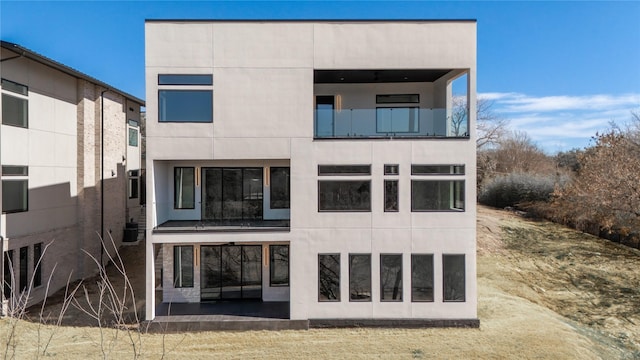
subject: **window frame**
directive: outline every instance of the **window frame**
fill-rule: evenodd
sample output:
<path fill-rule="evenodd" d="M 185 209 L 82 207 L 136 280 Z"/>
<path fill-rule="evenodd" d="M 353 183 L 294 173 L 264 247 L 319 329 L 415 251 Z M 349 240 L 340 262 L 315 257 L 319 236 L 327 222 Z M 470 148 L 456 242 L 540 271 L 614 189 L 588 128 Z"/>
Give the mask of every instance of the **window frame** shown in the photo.
<path fill-rule="evenodd" d="M 384 193 L 383 195 L 384 197 L 384 202 L 383 206 L 384 208 L 384 212 L 399 212 L 399 180 L 395 179 L 383 179 Z M 395 208 L 389 208 L 388 206 L 387 199 L 388 201 L 387 194 L 388 196 L 387 189 L 387 185 L 390 184 L 395 184 Z"/>
<path fill-rule="evenodd" d="M 318 170 L 318 176 L 371 176 L 371 164 L 352 164 L 344 165 L 318 164 L 317 168 Z"/>
<path fill-rule="evenodd" d="M 172 85 L 187 86 L 213 86 L 213 74 L 158 74 L 157 81 L 159 86 L 168 86 Z M 206 77 L 209 80 L 205 82 L 191 81 L 170 81 L 171 77 L 174 77 L 174 79 L 181 77 L 188 79 L 188 78 L 195 79 L 200 78 L 202 79 Z M 163 77 L 169 81 L 163 80 Z"/>
<path fill-rule="evenodd" d="M 376 94 L 376 104 L 420 104 L 420 94 Z M 402 100 L 402 97 L 411 97 L 407 100 Z"/>
<path fill-rule="evenodd" d="M 466 170 L 464 164 L 411 164 L 411 175 L 426 176 L 443 176 L 441 175 L 450 176 L 461 176 L 465 175 Z M 432 172 L 419 171 L 417 167 L 431 167 L 437 170 Z M 443 167 L 449 167 L 449 172 L 439 172 L 436 168 L 441 168 Z M 461 172 L 455 172 L 460 168 Z"/>
<path fill-rule="evenodd" d="M 174 198 L 173 200 L 174 210 L 194 210 L 196 201 L 196 191 L 195 187 L 196 179 L 197 173 L 196 175 L 195 167 L 191 166 L 175 166 L 174 169 L 173 185 Z M 176 190 L 177 190 L 176 178 L 178 169 L 191 169 L 193 172 L 193 180 L 190 185 L 193 190 L 193 203 L 191 207 L 177 207 L 177 194 Z"/>
<path fill-rule="evenodd" d="M 364 213 L 372 211 L 372 204 L 371 183 L 371 179 L 354 179 L 350 180 L 338 179 L 328 179 L 324 180 L 318 180 L 318 212 L 321 213 L 343 212 L 354 213 Z M 321 193 L 321 184 L 326 184 L 329 183 L 359 183 L 368 184 L 369 193 L 368 204 L 367 209 L 325 209 L 321 208 Z"/>
<path fill-rule="evenodd" d="M 442 291 L 443 291 L 442 295 L 443 302 L 463 303 L 466 302 L 466 269 L 467 271 L 466 262 L 466 254 L 442 254 Z M 461 300 L 451 300 L 446 298 L 447 294 L 447 282 L 446 263 L 445 258 L 452 257 L 462 258 L 463 271 L 462 272 L 462 286 L 463 292 Z"/>
<path fill-rule="evenodd" d="M 33 245 L 33 258 L 34 256 L 33 263 L 34 268 L 33 271 L 33 284 L 36 288 L 42 285 L 42 273 L 43 251 L 43 243 L 41 242 Z"/>
<path fill-rule="evenodd" d="M 399 176 L 399 164 L 384 164 L 384 168 L 383 168 L 385 177 L 386 176 Z M 395 168 L 395 173 L 394 171 Z"/>
<path fill-rule="evenodd" d="M 418 178 L 411 178 L 411 212 L 466 212 L 466 181 L 457 179 L 448 179 L 438 180 Z M 449 185 L 454 187 L 449 194 L 452 199 L 449 201 L 455 206 L 451 206 L 447 209 L 420 209 L 416 207 L 414 196 L 415 185 L 419 183 L 452 183 Z M 460 194 L 462 194 L 462 208 L 455 208 L 456 198 L 456 189 L 457 185 L 461 187 Z"/>
<path fill-rule="evenodd" d="M 404 302 L 403 290 L 404 292 L 404 284 L 403 261 L 403 253 L 381 253 L 379 257 L 380 261 L 380 302 Z M 384 299 L 385 289 L 383 282 L 384 262 L 382 257 L 399 257 L 400 277 L 399 289 L 397 289 L 399 294 L 399 299 Z"/>
<path fill-rule="evenodd" d="M 29 284 L 28 271 L 29 259 L 29 246 L 19 247 L 19 266 L 18 270 L 19 274 L 19 292 L 21 293 L 29 288 Z"/>
<path fill-rule="evenodd" d="M 9 176 L 3 176 L 0 182 L 0 186 L 4 186 L 5 183 L 23 183 L 24 195 L 24 206 L 20 208 L 13 208 L 8 210 L 9 207 L 4 205 L 4 201 L 9 198 L 5 196 L 2 197 L 3 204 L 2 205 L 2 214 L 11 214 L 25 212 L 29 212 L 29 181 L 27 177 L 23 176 L 15 176 L 21 178 L 5 178 Z"/>
<path fill-rule="evenodd" d="M 158 88 L 158 123 L 179 123 L 202 124 L 207 124 L 213 122 L 213 89 L 190 89 L 177 88 L 171 87 L 173 88 Z M 210 114 L 208 111 L 207 114 L 211 116 L 208 119 L 200 120 L 162 120 L 162 113 L 164 113 L 159 110 L 163 103 L 162 98 L 162 94 L 167 92 L 182 93 L 184 94 L 189 93 L 206 93 L 210 96 L 211 103 Z"/>
<path fill-rule="evenodd" d="M 290 246 L 286 244 L 269 244 L 269 287 L 290 287 Z M 286 277 L 286 283 L 274 283 L 274 275 L 275 269 L 274 264 L 277 263 L 274 259 L 274 252 L 271 250 L 277 247 L 283 247 L 287 248 L 287 254 Z"/>
<path fill-rule="evenodd" d="M 341 279 L 342 281 L 341 274 L 341 253 L 319 253 L 318 256 L 318 302 L 341 302 Z M 334 262 L 337 264 L 337 295 L 336 299 L 328 299 L 330 298 L 325 299 L 321 298 L 321 273 L 322 269 L 320 265 L 322 257 L 337 257 Z"/>
<path fill-rule="evenodd" d="M 291 197 L 291 192 L 290 187 L 291 183 L 290 178 L 291 177 L 290 172 L 290 167 L 280 166 L 274 167 L 269 167 L 269 177 L 270 181 L 269 190 L 270 194 L 269 205 L 270 209 L 290 209 Z M 274 170 L 282 170 L 287 168 L 287 181 L 285 194 L 287 200 L 279 199 L 276 201 L 283 201 L 289 204 L 285 207 L 284 205 L 280 206 L 274 205 L 273 190 L 274 180 L 273 182 L 274 175 L 273 177 Z"/>
<path fill-rule="evenodd" d="M 173 288 L 194 288 L 195 284 L 195 270 L 195 249 L 194 245 L 173 245 Z M 184 284 L 183 275 L 184 273 L 182 263 L 183 254 L 182 251 L 183 247 L 185 249 L 191 249 L 191 264 L 190 269 L 191 275 L 191 279 L 190 283 Z M 180 262 L 179 264 L 180 266 L 179 271 L 178 270 L 177 254 L 179 253 Z M 178 271 L 180 275 L 179 277 L 177 276 Z M 178 277 L 180 281 L 178 282 Z"/>
<path fill-rule="evenodd" d="M 435 302 L 435 273 L 434 258 L 434 254 L 423 254 L 415 253 L 417 254 L 412 253 L 411 256 L 411 302 Z M 430 275 L 432 287 L 431 290 L 431 300 L 422 300 L 416 299 L 416 295 L 414 291 L 414 285 L 416 276 L 414 276 L 414 265 L 416 257 L 429 257 L 431 260 L 431 264 Z"/>
<path fill-rule="evenodd" d="M 349 302 L 371 302 L 373 301 L 372 266 L 372 257 L 370 253 L 350 253 L 349 256 Z M 357 256 L 368 257 L 369 261 L 368 278 L 368 283 L 369 297 L 362 299 L 354 299 L 352 296 L 352 287 L 354 275 L 353 271 L 352 262 L 352 258 Z"/>

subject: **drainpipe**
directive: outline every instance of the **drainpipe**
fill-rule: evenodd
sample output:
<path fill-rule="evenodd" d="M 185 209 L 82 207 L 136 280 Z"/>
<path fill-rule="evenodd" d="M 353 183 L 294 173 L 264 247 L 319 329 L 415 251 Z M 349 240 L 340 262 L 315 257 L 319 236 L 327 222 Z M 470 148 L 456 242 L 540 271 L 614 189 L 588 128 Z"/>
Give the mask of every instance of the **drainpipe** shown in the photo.
<path fill-rule="evenodd" d="M 100 234 L 101 238 L 100 249 L 100 264 L 101 268 L 103 267 L 104 245 L 105 240 L 104 239 L 104 94 L 110 91 L 110 89 L 106 89 L 101 92 L 101 168 L 101 183 L 100 181 L 101 189 L 101 210 L 100 214 L 101 222 L 101 229 Z"/>

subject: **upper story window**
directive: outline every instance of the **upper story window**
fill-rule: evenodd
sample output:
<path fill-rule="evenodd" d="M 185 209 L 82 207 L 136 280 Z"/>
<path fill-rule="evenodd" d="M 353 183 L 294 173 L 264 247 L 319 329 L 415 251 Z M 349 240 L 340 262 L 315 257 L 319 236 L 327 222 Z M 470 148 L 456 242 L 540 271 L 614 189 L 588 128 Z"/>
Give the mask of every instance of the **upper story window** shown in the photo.
<path fill-rule="evenodd" d="M 2 95 L 2 124 L 19 127 L 28 128 L 28 87 L 5 79 L 1 79 Z"/>
<path fill-rule="evenodd" d="M 465 165 L 412 165 L 412 175 L 465 175 Z"/>
<path fill-rule="evenodd" d="M 135 120 L 128 120 L 128 142 L 129 146 L 136 147 L 138 147 L 139 139 L 138 122 Z"/>
<path fill-rule="evenodd" d="M 183 74 L 162 74 L 158 75 L 159 88 L 158 93 L 158 118 L 159 122 L 213 122 L 213 80 L 212 75 L 208 74 L 187 75 Z"/>
<path fill-rule="evenodd" d="M 318 207 L 319 211 L 332 211 L 341 212 L 362 211 L 367 212 L 371 211 L 371 165 L 318 165 L 318 176 L 333 176 L 338 178 L 332 179 L 323 179 L 318 181 Z M 341 176 L 355 176 L 358 178 L 351 180 L 346 180 Z"/>
<path fill-rule="evenodd" d="M 2 213 L 9 213 L 24 212 L 28 210 L 28 166 L 20 166 L 4 165 L 2 168 Z"/>

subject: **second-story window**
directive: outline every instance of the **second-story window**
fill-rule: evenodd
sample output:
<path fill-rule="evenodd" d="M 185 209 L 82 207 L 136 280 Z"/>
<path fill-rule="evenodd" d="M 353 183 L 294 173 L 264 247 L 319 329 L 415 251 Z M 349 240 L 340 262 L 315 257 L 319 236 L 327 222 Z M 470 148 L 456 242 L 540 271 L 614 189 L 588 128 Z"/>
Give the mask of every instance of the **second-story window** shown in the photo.
<path fill-rule="evenodd" d="M 2 213 L 9 213 L 24 212 L 28 210 L 28 167 L 26 166 L 3 165 L 2 168 Z"/>
<path fill-rule="evenodd" d="M 318 175 L 323 177 L 328 176 L 333 177 L 329 179 L 323 179 L 318 181 L 318 211 L 352 212 L 371 212 L 371 165 L 318 165 Z M 357 177 L 346 180 L 344 176 Z"/>
<path fill-rule="evenodd" d="M 2 97 L 2 124 L 19 127 L 28 128 L 28 94 L 29 94 L 27 86 L 22 85 L 5 79 L 1 79 Z"/>
<path fill-rule="evenodd" d="M 158 93 L 158 122 L 194 122 L 196 123 L 213 121 L 213 80 L 212 75 L 208 74 L 187 75 L 185 74 L 162 74 L 158 75 L 159 88 Z"/>

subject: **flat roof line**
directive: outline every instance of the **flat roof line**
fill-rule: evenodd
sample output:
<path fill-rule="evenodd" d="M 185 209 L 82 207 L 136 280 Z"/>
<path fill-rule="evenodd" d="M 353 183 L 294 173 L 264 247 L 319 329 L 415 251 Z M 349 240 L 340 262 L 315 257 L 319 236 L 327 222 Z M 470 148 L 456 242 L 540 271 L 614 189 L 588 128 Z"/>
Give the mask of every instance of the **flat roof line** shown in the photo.
<path fill-rule="evenodd" d="M 477 19 L 145 19 L 145 22 L 358 22 L 362 23 L 371 22 L 448 22 L 477 22 Z"/>

